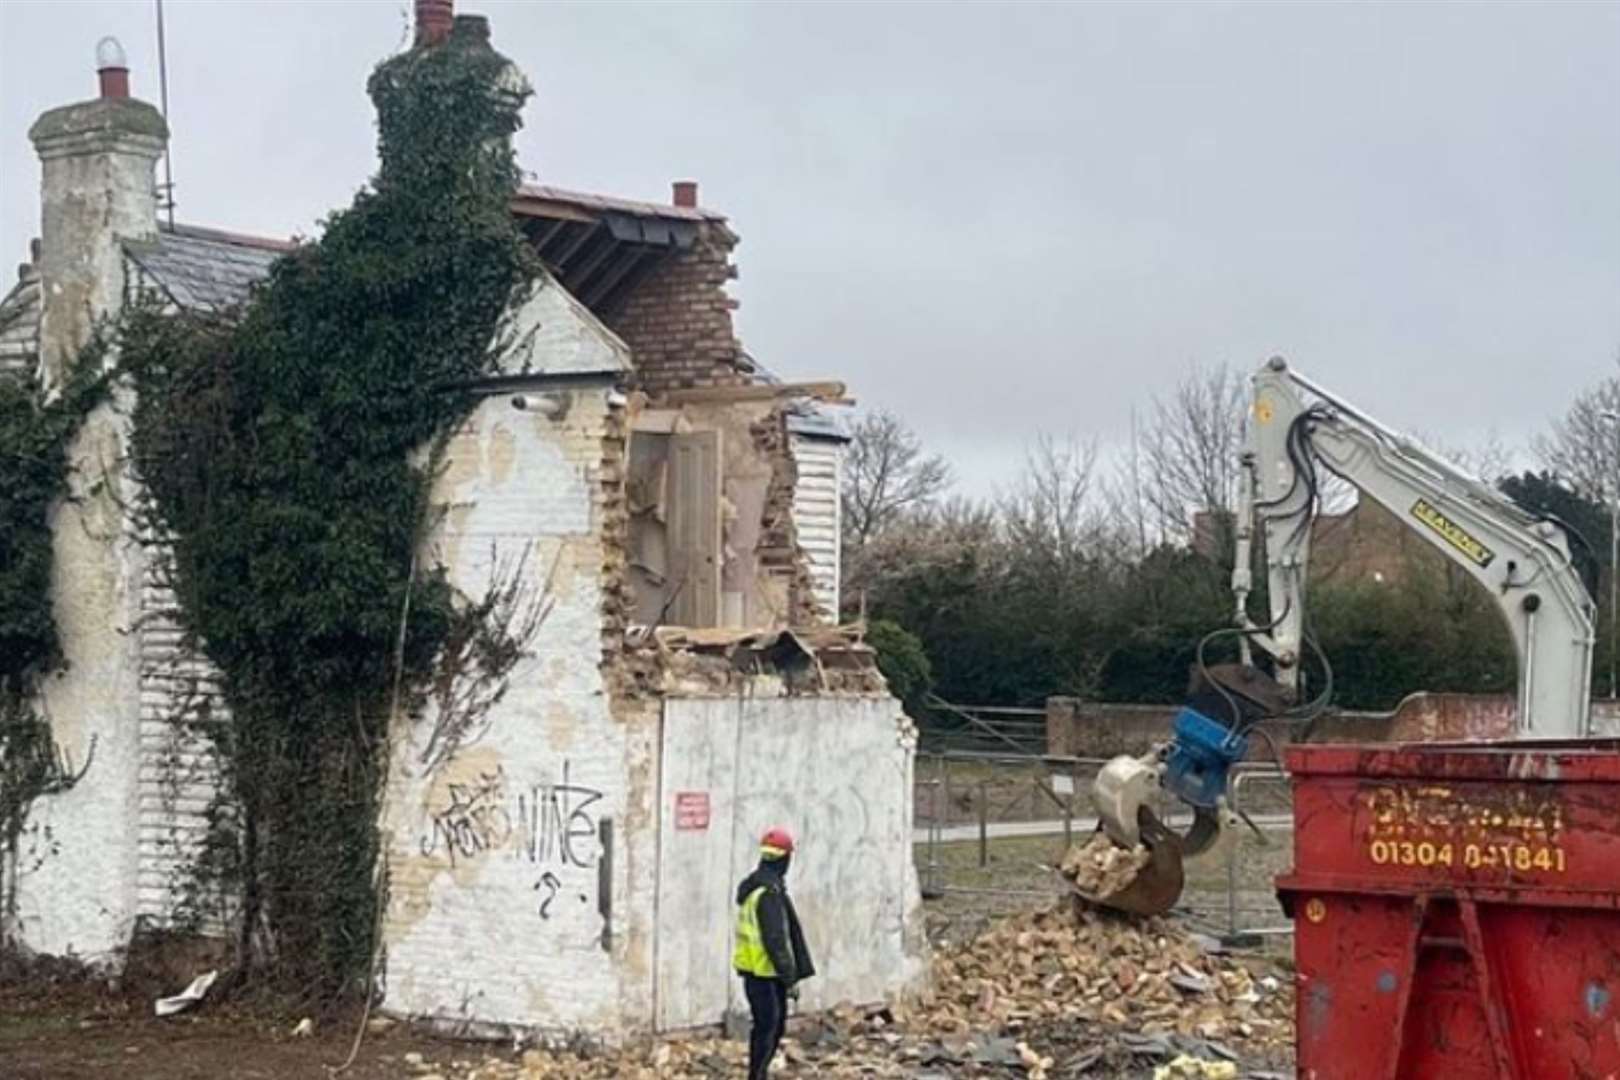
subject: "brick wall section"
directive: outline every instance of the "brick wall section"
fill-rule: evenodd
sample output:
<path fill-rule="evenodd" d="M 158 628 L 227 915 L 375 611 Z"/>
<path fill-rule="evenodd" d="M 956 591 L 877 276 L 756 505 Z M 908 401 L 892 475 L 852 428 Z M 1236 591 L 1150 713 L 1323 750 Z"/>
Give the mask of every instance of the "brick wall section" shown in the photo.
<path fill-rule="evenodd" d="M 1393 713 L 1330 711 L 1319 720 L 1312 734 L 1311 742 L 1358 743 L 1502 739 L 1512 737 L 1516 709 L 1511 696 L 1417 693 L 1403 700 Z M 1060 757 L 1107 758 L 1122 754 L 1141 755 L 1168 738 L 1179 706 L 1081 702 L 1069 697 L 1053 697 L 1046 702 L 1047 754 Z M 1261 739 L 1251 739 L 1248 760 L 1271 761 L 1271 750 Z M 1281 725 L 1267 725 L 1280 746 L 1291 740 Z"/>
<path fill-rule="evenodd" d="M 726 294 L 726 284 L 738 275 L 730 257 L 738 239 L 721 221 L 704 222 L 693 247 L 672 257 L 638 284 L 621 306 L 604 321 L 631 348 L 637 370 L 637 386 L 650 392 L 688 387 L 745 384 L 751 381 L 751 371 L 734 332 L 732 314 L 738 303 Z"/>

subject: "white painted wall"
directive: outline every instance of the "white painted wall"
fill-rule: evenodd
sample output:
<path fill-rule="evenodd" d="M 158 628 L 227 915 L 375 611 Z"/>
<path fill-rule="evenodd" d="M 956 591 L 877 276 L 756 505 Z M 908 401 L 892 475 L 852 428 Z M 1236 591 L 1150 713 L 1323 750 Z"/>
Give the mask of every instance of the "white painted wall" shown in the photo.
<path fill-rule="evenodd" d="M 511 559 L 532 543 L 527 575 L 535 586 L 550 579 L 552 606 L 528 657 L 512 672 L 508 694 L 490 715 L 488 729 L 434 771 L 421 761 L 433 712 L 399 731 L 385 817 L 390 856 L 385 1009 L 483 1029 L 509 1024 L 555 1029 L 617 1029 L 624 1018 L 620 972 L 634 965 L 631 908 L 622 898 L 651 894 L 651 866 L 639 869 L 645 884 L 632 882 L 631 852 L 618 836 L 609 869 L 612 919 L 602 917 L 600 822 L 611 821 L 619 834 L 636 801 L 637 765 L 648 743 L 613 717 L 601 669 L 602 545 L 598 501 L 609 385 L 601 378 L 571 386 L 569 412 L 560 422 L 513 409 L 506 394 L 487 398 L 451 443 L 436 496 L 449 510 L 431 549 L 459 590 L 474 598 L 483 595 L 496 559 Z"/>
<path fill-rule="evenodd" d="M 138 622 L 145 557 L 126 509 L 139 495 L 129 464 L 129 401 L 121 396 L 92 410 L 70 448 L 70 498 L 53 509 L 53 605 L 66 669 L 45 680 L 38 702 L 59 745 L 76 764 L 91 763 L 82 781 L 72 790 L 35 801 L 18 868 L 17 933 L 28 948 L 112 965 L 129 937 L 137 913 L 139 720 Z M 125 298 L 124 241 L 156 238 L 154 167 L 167 131 L 156 109 L 131 99 L 86 102 L 49 111 L 29 132 L 42 163 L 42 209 L 38 368 L 47 387 L 57 386 L 92 334 L 97 319 L 117 313 Z"/>
<path fill-rule="evenodd" d="M 757 863 L 758 837 L 771 825 L 786 825 L 800 843 L 788 881 L 819 975 L 804 985 L 803 1008 L 814 1011 L 842 1002 L 873 1003 L 915 985 L 925 973 L 918 886 L 912 856 L 912 774 L 915 742 L 913 729 L 892 697 L 742 697 L 670 699 L 665 705 L 658 912 L 657 1019 L 662 1030 L 717 1023 L 728 1008 L 746 1009 L 729 961 L 736 885 Z M 680 828 L 675 806 L 682 793 L 708 793 L 711 820 L 705 829 Z"/>

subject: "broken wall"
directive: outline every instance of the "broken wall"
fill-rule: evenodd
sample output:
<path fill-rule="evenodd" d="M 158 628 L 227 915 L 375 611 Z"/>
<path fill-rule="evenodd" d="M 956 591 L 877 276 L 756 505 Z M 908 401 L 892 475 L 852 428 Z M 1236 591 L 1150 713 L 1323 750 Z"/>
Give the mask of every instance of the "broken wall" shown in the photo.
<path fill-rule="evenodd" d="M 644 409 L 633 420 L 627 480 L 630 580 L 633 596 L 633 621 L 642 625 L 749 627 L 804 625 L 820 618 L 808 557 L 797 541 L 799 466 L 786 425 L 786 410 L 780 402 L 766 399 L 697 401 Z"/>

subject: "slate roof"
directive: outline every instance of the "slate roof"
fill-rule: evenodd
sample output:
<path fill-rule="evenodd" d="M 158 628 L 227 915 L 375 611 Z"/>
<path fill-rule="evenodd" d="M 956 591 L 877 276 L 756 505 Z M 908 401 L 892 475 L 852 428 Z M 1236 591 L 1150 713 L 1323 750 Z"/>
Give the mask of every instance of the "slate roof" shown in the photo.
<path fill-rule="evenodd" d="M 786 418 L 788 430 L 792 433 L 812 438 L 818 438 L 848 443 L 852 437 L 842 417 L 814 399 L 796 399 L 790 403 Z M 783 380 L 751 355 L 745 354 L 760 381 L 774 385 L 781 385 Z"/>
<path fill-rule="evenodd" d="M 127 244 L 127 253 L 149 279 L 164 290 L 178 306 L 189 309 L 218 310 L 246 301 L 252 284 L 265 278 L 274 260 L 294 248 L 293 243 L 182 225 L 163 228 L 156 243 Z"/>
<path fill-rule="evenodd" d="M 0 303 L 0 375 L 25 375 L 34 370 L 38 355 L 38 333 L 41 309 L 41 292 L 39 274 L 33 265 L 24 263 L 20 270 L 19 281 Z"/>

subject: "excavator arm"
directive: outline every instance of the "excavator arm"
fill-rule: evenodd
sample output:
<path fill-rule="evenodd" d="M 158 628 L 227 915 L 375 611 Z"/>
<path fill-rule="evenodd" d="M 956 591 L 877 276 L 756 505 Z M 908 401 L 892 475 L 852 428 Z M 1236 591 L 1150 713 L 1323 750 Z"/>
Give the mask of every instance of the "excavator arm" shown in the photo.
<path fill-rule="evenodd" d="M 1480 583 L 1492 596 L 1514 640 L 1518 671 L 1517 735 L 1522 738 L 1578 738 L 1590 734 L 1590 683 L 1594 637 L 1594 604 L 1571 558 L 1565 531 L 1553 521 L 1540 519 L 1408 437 L 1396 433 L 1275 359 L 1256 375 L 1241 476 L 1233 586 L 1244 643 L 1268 654 L 1276 681 L 1297 697 L 1303 693 L 1301 673 L 1308 645 L 1306 587 L 1313 521 L 1327 473 L 1348 482 Z M 1264 538 L 1270 612 L 1266 624 L 1254 624 L 1248 611 L 1250 554 L 1256 528 Z"/>
<path fill-rule="evenodd" d="M 1313 692 L 1303 677 L 1307 649 L 1316 648 L 1309 631 L 1306 593 L 1313 524 L 1329 474 L 1353 485 L 1487 588 L 1512 634 L 1518 662 L 1518 738 L 1578 738 L 1590 734 L 1590 682 L 1594 635 L 1594 604 L 1573 562 L 1563 527 L 1530 514 L 1483 482 L 1361 412 L 1274 358 L 1254 376 L 1235 523 L 1234 626 L 1222 632 L 1239 637 L 1242 664 L 1200 669 L 1187 706 L 1176 717 L 1172 737 L 1144 757 L 1118 757 L 1101 768 L 1093 790 L 1101 827 L 1117 845 L 1146 844 L 1155 854 L 1140 880 L 1116 896 L 1092 897 L 1097 902 L 1146 915 L 1169 909 L 1179 893 L 1180 857 L 1211 849 L 1235 821 L 1224 799 L 1230 770 L 1247 752 L 1247 736 L 1257 722 L 1274 717 L 1301 719 L 1325 709 L 1331 695 L 1331 675 Z M 1194 810 L 1194 827 L 1163 854 L 1165 831 L 1147 806 L 1148 796 L 1160 787 Z M 1250 614 L 1253 544 L 1263 537 L 1270 612 L 1262 624 Z M 1259 669 L 1256 651 L 1269 661 L 1270 672 Z"/>

